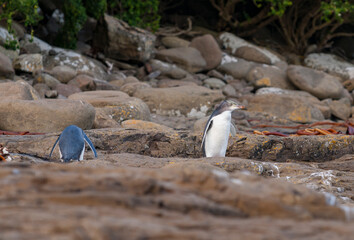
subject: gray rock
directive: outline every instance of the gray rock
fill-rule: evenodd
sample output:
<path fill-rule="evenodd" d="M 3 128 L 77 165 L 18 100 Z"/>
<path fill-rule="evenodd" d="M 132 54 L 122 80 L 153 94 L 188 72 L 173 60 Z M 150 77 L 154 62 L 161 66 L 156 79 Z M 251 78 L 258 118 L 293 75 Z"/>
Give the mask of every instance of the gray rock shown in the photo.
<path fill-rule="evenodd" d="M 85 74 L 80 74 L 68 82 L 68 85 L 72 85 L 77 87 L 81 89 L 83 91 L 91 91 L 96 90 L 96 84 L 93 78 Z"/>
<path fill-rule="evenodd" d="M 15 82 L 10 82 L 0 83 L 0 101 L 9 100 L 36 100 L 40 99 L 40 96 L 34 88 L 26 82 L 22 80 Z"/>
<path fill-rule="evenodd" d="M 41 98 L 45 98 L 46 94 L 46 92 L 50 90 L 50 88 L 44 83 L 36 83 L 33 87 L 38 93 L 40 97 Z"/>
<path fill-rule="evenodd" d="M 228 97 L 237 97 L 237 93 L 234 87 L 231 84 L 227 84 L 223 87 L 222 92 L 223 94 Z"/>
<path fill-rule="evenodd" d="M 328 74 L 310 68 L 294 65 L 292 65 L 288 68 L 287 73 L 290 81 L 296 86 L 300 89 L 308 92 L 320 99 L 331 98 L 340 99 L 343 95 L 344 89 L 338 78 Z"/>
<path fill-rule="evenodd" d="M 267 58 L 269 59 L 271 64 L 274 64 L 282 60 L 279 57 L 267 50 L 254 45 L 238 37 L 233 34 L 226 32 L 219 36 L 219 38 L 223 45 L 225 49 L 226 49 L 230 50 L 232 54 L 235 54 L 238 48 L 246 46 L 252 48 L 254 48 L 259 54 L 263 54 L 264 55 L 264 59 Z"/>
<path fill-rule="evenodd" d="M 75 70 L 71 67 L 63 65 L 64 66 L 57 66 L 51 69 L 50 74 L 53 76 L 62 83 L 67 83 L 71 80 L 77 75 L 77 71 Z"/>
<path fill-rule="evenodd" d="M 162 43 L 165 47 L 170 48 L 188 47 L 190 44 L 190 42 L 181 38 L 172 36 L 166 36 L 168 37 L 163 37 L 161 40 Z"/>
<path fill-rule="evenodd" d="M 167 49 L 161 50 L 156 53 L 156 58 L 163 61 L 167 62 L 174 63 L 185 70 L 189 72 L 193 72 L 193 73 L 201 71 L 205 69 L 206 67 L 206 62 L 199 51 L 197 49 L 190 47 L 186 47 L 188 48 L 177 48 Z"/>
<path fill-rule="evenodd" d="M 102 49 L 106 56 L 114 59 L 125 60 L 133 60 L 137 61 L 144 62 L 148 60 L 153 57 L 154 52 L 154 48 L 156 37 L 148 31 L 138 28 L 132 27 L 123 21 L 111 16 L 105 14 L 104 18 L 99 21 L 95 32 L 94 37 L 93 45 L 99 49 Z"/>
<path fill-rule="evenodd" d="M 351 114 L 351 105 L 350 101 L 346 98 L 341 98 L 343 99 L 335 100 L 329 100 L 328 103 L 329 106 L 332 114 L 336 117 L 340 119 L 345 121 L 348 120 Z"/>
<path fill-rule="evenodd" d="M 166 79 L 161 79 L 163 80 L 159 80 L 157 84 L 157 87 L 162 88 L 176 87 L 183 86 L 197 86 L 197 84 L 193 82 L 189 81 L 180 80 Z"/>
<path fill-rule="evenodd" d="M 18 41 L 18 39 L 13 35 L 8 32 L 6 28 L 0 27 L 0 45 L 4 46 L 7 40 L 14 40 Z"/>
<path fill-rule="evenodd" d="M 58 96 L 58 92 L 55 90 L 49 90 L 45 92 L 45 97 L 48 98 L 57 98 Z"/>
<path fill-rule="evenodd" d="M 69 85 L 60 83 L 61 84 L 57 84 L 53 90 L 56 90 L 58 94 L 63 96 L 68 97 L 73 94 L 81 92 L 81 89 L 78 87 L 73 85 Z"/>
<path fill-rule="evenodd" d="M 222 57 L 222 52 L 218 44 L 212 35 L 209 34 L 198 37 L 195 37 L 192 41 L 189 47 L 193 47 L 199 50 L 199 51 L 205 60 L 206 61 L 206 65 L 205 69 L 208 70 L 215 68 L 221 63 Z"/>
<path fill-rule="evenodd" d="M 233 78 L 238 79 L 242 79 L 246 78 L 247 75 L 250 70 L 257 65 L 256 63 L 247 61 L 242 59 L 236 58 L 234 58 L 234 61 L 231 61 L 221 65 L 216 69 L 221 72 L 232 76 Z"/>
<path fill-rule="evenodd" d="M 120 88 L 119 86 L 115 85 L 103 80 L 95 79 L 94 79 L 96 86 L 96 90 L 119 90 Z"/>
<path fill-rule="evenodd" d="M 14 74 L 14 70 L 12 65 L 12 61 L 4 54 L 0 52 L 0 78 L 13 78 Z"/>
<path fill-rule="evenodd" d="M 14 69 L 23 71 L 28 72 L 35 72 L 41 70 L 43 70 L 43 58 L 41 54 L 24 54 L 20 55 L 15 59 L 13 63 Z"/>
<path fill-rule="evenodd" d="M 152 112 L 163 115 L 174 116 L 180 116 L 182 115 L 192 117 L 204 117 L 212 108 L 216 104 L 223 100 L 224 98 L 223 94 L 218 90 L 211 90 L 207 88 L 198 86 L 179 86 L 181 87 L 163 88 L 157 88 L 141 89 L 135 92 L 134 96 L 143 100 L 149 107 Z"/>
<path fill-rule="evenodd" d="M 150 120 L 150 113 L 149 108 L 143 101 L 139 99 L 134 97 L 130 97 L 127 94 L 120 91 L 91 91 L 89 92 L 84 92 L 71 95 L 68 99 L 80 100 L 85 101 L 91 104 L 96 108 L 102 108 L 101 112 L 104 111 L 104 113 L 109 115 L 113 119 L 117 122 L 121 122 L 125 120 L 130 119 Z"/>
<path fill-rule="evenodd" d="M 322 113 L 319 109 L 308 102 L 304 99 L 297 97 L 280 94 L 263 94 L 259 95 L 256 95 L 249 100 L 249 104 L 247 107 L 248 111 L 263 112 L 269 113 L 280 118 L 287 119 L 296 122 L 303 123 L 307 123 L 315 121 L 320 121 L 325 119 Z"/>
<path fill-rule="evenodd" d="M 263 66 L 256 66 L 251 69 L 248 73 L 246 77 L 246 79 L 256 87 L 275 87 L 285 89 L 295 89 L 295 87 L 287 78 L 287 74 L 283 71 L 278 68 L 278 67 L 266 65 L 261 65 Z"/>
<path fill-rule="evenodd" d="M 221 80 L 217 78 L 208 78 L 203 81 L 203 85 L 209 88 L 214 89 L 221 89 L 227 84 Z"/>
<path fill-rule="evenodd" d="M 237 57 L 242 58 L 246 60 L 260 63 L 267 64 L 272 64 L 271 59 L 257 48 L 249 46 L 242 46 L 238 48 L 237 49 L 234 55 Z"/>
<path fill-rule="evenodd" d="M 136 91 L 140 89 L 151 88 L 151 87 L 148 83 L 142 82 L 129 82 L 120 87 L 120 91 L 127 93 L 129 96 L 133 96 Z"/>
<path fill-rule="evenodd" d="M 152 71 L 160 71 L 160 75 L 161 75 L 169 77 L 176 79 L 181 79 L 187 76 L 189 73 L 182 69 L 178 67 L 174 64 L 167 63 L 159 60 L 153 59 L 149 61 L 149 62 L 152 68 Z"/>
<path fill-rule="evenodd" d="M 42 83 L 46 84 L 49 88 L 54 89 L 56 86 L 57 85 L 61 83 L 61 82 L 52 76 L 46 73 L 40 72 L 39 73 L 35 75 L 35 77 L 34 84 L 38 83 Z"/>
<path fill-rule="evenodd" d="M 0 129 L 10 131 L 24 131 L 45 133 L 62 131 L 66 127 L 73 124 L 78 126 L 83 129 L 91 129 L 95 115 L 95 109 L 89 104 L 82 101 L 66 100 L 48 100 L 42 99 L 40 100 L 12 100 L 0 101 L 0 113 L 2 117 L 0 120 Z"/>
<path fill-rule="evenodd" d="M 322 53 L 312 53 L 307 56 L 304 61 L 306 65 L 307 66 L 314 69 L 318 70 L 323 71 L 332 75 L 337 76 L 344 80 L 351 79 L 349 78 L 354 78 L 354 65 L 335 55 Z"/>

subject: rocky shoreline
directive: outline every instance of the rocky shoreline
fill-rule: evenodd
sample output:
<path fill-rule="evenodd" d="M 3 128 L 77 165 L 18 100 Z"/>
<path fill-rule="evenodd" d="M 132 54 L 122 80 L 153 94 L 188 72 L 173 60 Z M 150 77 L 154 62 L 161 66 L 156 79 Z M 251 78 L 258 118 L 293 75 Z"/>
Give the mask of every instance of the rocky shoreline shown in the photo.
<path fill-rule="evenodd" d="M 30 42 L 30 36 L 24 33 L 18 37 L 20 50 L 8 50 L 0 46 L 0 130 L 24 135 L 0 135 L 0 144 L 9 150 L 12 161 L 0 162 L 0 239 L 198 239 L 350 239 L 354 232 L 352 227 L 354 216 L 354 168 L 352 127 L 354 64 L 331 54 L 321 53 L 308 54 L 302 64 L 270 49 L 255 45 L 231 33 L 211 34 L 203 29 L 193 35 L 163 37 L 131 26 L 106 14 L 101 23 L 97 22 L 97 30 L 75 51 L 54 47 L 36 37 Z M 224 99 L 237 99 L 248 107 L 246 112 L 233 112 L 233 119 L 239 130 L 238 134 L 230 139 L 226 158 L 202 158 L 200 143 L 205 122 L 215 106 Z M 48 159 L 50 150 L 61 131 L 71 123 L 83 128 L 99 152 L 96 160 L 88 150 L 84 161 L 61 164 L 57 150 L 52 159 Z M 310 125 L 317 122 L 326 123 L 316 127 L 329 135 L 311 135 Z M 0 28 L 0 44 L 6 40 L 7 30 Z M 308 131 L 308 135 L 297 134 L 299 129 Z M 265 131 L 275 132 L 279 135 L 266 135 Z M 93 53 L 95 47 L 99 53 Z"/>

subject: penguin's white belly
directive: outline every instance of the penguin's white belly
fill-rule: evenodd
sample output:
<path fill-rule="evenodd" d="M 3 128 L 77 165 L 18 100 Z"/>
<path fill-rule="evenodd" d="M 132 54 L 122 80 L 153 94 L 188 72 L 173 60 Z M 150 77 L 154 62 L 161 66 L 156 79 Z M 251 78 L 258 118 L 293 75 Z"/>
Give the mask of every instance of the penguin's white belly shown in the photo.
<path fill-rule="evenodd" d="M 225 157 L 226 151 L 227 149 L 230 130 L 231 118 L 231 114 L 227 112 L 225 112 L 213 118 L 213 122 L 211 127 L 207 133 L 205 140 L 205 151 L 206 157 Z"/>

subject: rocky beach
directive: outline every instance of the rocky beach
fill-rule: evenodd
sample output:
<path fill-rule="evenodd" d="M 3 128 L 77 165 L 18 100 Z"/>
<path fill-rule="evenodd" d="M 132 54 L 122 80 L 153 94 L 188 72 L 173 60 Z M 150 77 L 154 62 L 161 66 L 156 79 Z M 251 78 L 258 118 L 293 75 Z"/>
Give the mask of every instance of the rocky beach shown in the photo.
<path fill-rule="evenodd" d="M 13 51 L 2 46 L 11 36 L 5 27 L 0 27 L 0 186 L 0 239 L 247 239 L 251 240 L 270 239 L 352 239 L 354 232 L 354 106 L 354 61 L 326 52 L 311 52 L 302 57 L 270 47 L 266 47 L 228 32 L 214 32 L 209 29 L 195 26 L 187 31 L 170 33 L 159 30 L 154 33 L 131 25 L 106 13 L 100 20 L 89 18 L 80 33 L 77 48 L 73 50 L 57 47 L 36 36 L 32 38 L 20 24 L 16 23 L 15 28 L 19 48 Z M 246 106 L 247 110 L 233 112 L 232 119 L 237 127 L 237 136 L 230 136 L 226 157 L 203 158 L 201 146 L 202 136 L 207 119 L 217 105 L 225 99 L 235 99 Z M 83 129 L 99 153 L 97 159 L 86 145 L 84 161 L 60 162 L 58 148 L 49 159 L 50 150 L 61 132 L 69 125 L 76 125 Z M 48 23 L 45 27 L 48 31 L 54 27 Z"/>

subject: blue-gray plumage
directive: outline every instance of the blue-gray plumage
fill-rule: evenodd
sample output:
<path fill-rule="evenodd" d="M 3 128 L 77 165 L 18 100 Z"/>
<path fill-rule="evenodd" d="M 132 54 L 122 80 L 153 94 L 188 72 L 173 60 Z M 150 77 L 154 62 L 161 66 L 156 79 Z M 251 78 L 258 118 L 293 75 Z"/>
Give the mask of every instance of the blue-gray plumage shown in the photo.
<path fill-rule="evenodd" d="M 231 114 L 233 110 L 240 109 L 244 109 L 245 107 L 238 103 L 234 101 L 230 100 L 225 100 L 215 109 L 209 118 L 206 124 L 204 131 L 202 142 L 202 147 L 203 153 L 205 157 L 225 157 L 230 131 L 230 130 L 235 130 L 231 122 Z"/>
<path fill-rule="evenodd" d="M 51 157 L 53 151 L 58 143 L 59 141 L 59 149 L 60 157 L 64 162 L 68 162 L 71 160 L 83 160 L 84 153 L 85 147 L 85 140 L 93 152 L 95 157 L 97 157 L 97 153 L 92 143 L 85 133 L 84 133 L 82 129 L 74 125 L 69 125 L 71 126 L 66 127 L 60 135 L 54 144 L 49 157 Z"/>

